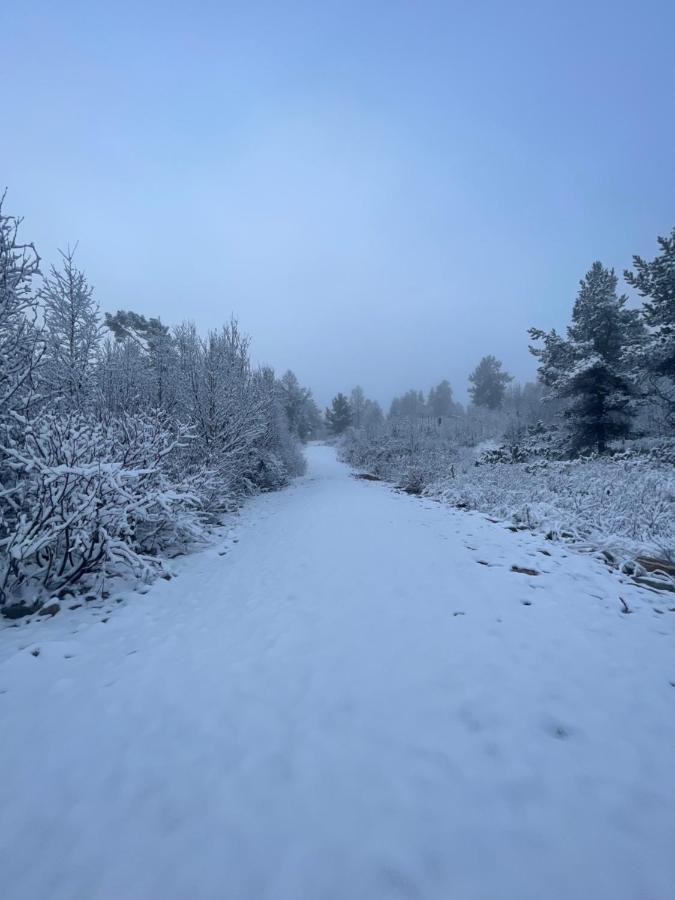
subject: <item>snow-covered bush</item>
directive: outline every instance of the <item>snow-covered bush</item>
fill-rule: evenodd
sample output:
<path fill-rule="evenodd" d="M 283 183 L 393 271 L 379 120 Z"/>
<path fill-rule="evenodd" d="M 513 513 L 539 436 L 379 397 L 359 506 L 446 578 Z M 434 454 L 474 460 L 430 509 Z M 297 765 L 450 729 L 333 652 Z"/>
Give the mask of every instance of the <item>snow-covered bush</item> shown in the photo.
<path fill-rule="evenodd" d="M 555 435 L 548 429 L 534 429 L 516 448 L 505 444 L 463 448 L 453 444 L 442 431 L 411 423 L 392 425 L 391 421 L 375 431 L 352 430 L 344 437 L 341 451 L 344 459 L 356 468 L 382 478 L 407 491 L 435 497 L 460 508 L 476 510 L 505 521 L 544 532 L 552 538 L 570 537 L 610 551 L 617 558 L 631 558 L 644 553 L 668 559 L 675 559 L 675 471 L 672 460 L 672 441 L 667 439 L 630 442 L 610 448 L 611 455 L 564 460 L 557 458 Z"/>
<path fill-rule="evenodd" d="M 173 330 L 157 319 L 124 309 L 105 316 L 105 338 L 92 288 L 69 250 L 42 281 L 35 247 L 18 239 L 20 220 L 4 214 L 0 197 L 0 606 L 28 595 L 32 601 L 66 588 L 83 589 L 123 570 L 145 580 L 161 567 L 161 556 L 202 536 L 204 525 L 215 522 L 254 491 L 278 489 L 304 468 L 297 423 L 288 413 L 288 395 L 270 369 L 252 369 L 248 341 L 235 320 L 202 338 L 190 322 Z M 295 386 L 307 409 L 313 404 L 310 393 Z"/>
<path fill-rule="evenodd" d="M 404 419 L 390 419 L 381 425 L 370 429 L 348 429 L 341 446 L 342 457 L 353 466 L 364 469 L 380 478 L 393 482 L 411 493 L 421 493 L 427 485 L 442 475 L 451 474 L 454 466 L 461 455 L 462 449 L 458 447 L 447 427 L 429 422 Z"/>
<path fill-rule="evenodd" d="M 484 512 L 494 517 L 545 532 L 552 538 L 566 536 L 589 542 L 620 557 L 647 553 L 670 559 L 675 558 L 675 472 L 673 468 L 636 455 L 632 458 L 600 457 L 570 461 L 545 461 L 537 463 L 489 464 L 460 469 L 454 479 L 441 478 L 427 487 L 427 493 L 454 505 Z"/>
<path fill-rule="evenodd" d="M 1 496 L 0 555 L 0 596 L 3 600 L 29 591 L 33 599 L 39 591 L 51 593 L 87 579 L 99 580 L 126 570 L 146 580 L 160 567 L 158 553 L 184 545 L 200 537 L 199 499 L 187 486 L 169 478 L 167 461 L 188 435 L 171 436 L 161 417 L 124 416 L 105 423 L 77 414 L 62 416 L 47 413 L 24 425 L 23 439 L 6 446 L 5 452 L 14 475 L 13 484 Z"/>

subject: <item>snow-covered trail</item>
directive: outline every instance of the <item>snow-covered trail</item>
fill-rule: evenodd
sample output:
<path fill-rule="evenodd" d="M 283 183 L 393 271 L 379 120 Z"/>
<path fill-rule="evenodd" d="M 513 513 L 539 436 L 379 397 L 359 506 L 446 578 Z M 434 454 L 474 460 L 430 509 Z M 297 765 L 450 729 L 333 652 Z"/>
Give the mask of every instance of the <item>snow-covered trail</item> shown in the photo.
<path fill-rule="evenodd" d="M 353 480 L 329 447 L 309 447 L 309 474 L 287 490 L 248 503 L 230 539 L 179 562 L 177 577 L 112 610 L 64 612 L 48 622 L 0 632 L 0 894 L 7 900 L 376 900 L 383 897 L 458 900 L 665 900 L 675 897 L 675 686 L 675 597 L 639 592 L 593 560 L 466 514 L 395 493 L 384 485 Z M 536 568 L 537 577 L 511 572 L 512 564 Z M 620 613 L 619 593 L 635 612 Z"/>

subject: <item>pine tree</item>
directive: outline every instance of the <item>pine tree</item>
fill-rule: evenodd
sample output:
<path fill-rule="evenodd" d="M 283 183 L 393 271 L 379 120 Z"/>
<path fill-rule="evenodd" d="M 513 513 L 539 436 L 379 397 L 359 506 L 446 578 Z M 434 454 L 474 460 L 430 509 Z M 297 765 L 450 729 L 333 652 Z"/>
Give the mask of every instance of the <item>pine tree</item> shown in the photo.
<path fill-rule="evenodd" d="M 320 427 L 320 413 L 309 389 L 301 387 L 296 376 L 292 371 L 288 370 L 282 377 L 278 383 L 278 387 L 281 398 L 281 402 L 287 417 L 290 432 L 304 442 L 308 440 Z"/>
<path fill-rule="evenodd" d="M 435 387 L 431 388 L 428 395 L 427 404 L 428 410 L 433 416 L 440 417 L 446 417 L 452 414 L 454 407 L 452 389 L 448 381 L 444 379 Z"/>
<path fill-rule="evenodd" d="M 93 298 L 93 289 L 89 284 L 84 273 L 74 265 L 74 249 L 66 252 L 62 254 L 62 269 L 52 266 L 41 292 L 44 307 L 46 342 L 45 372 L 51 392 L 71 409 L 83 409 L 92 392 L 93 368 L 98 347 L 100 328 L 98 307 Z"/>
<path fill-rule="evenodd" d="M 573 451 L 595 447 L 599 453 L 604 453 L 610 440 L 630 434 L 633 388 L 628 372 L 628 352 L 640 338 L 639 312 L 626 308 L 627 297 L 617 297 L 617 278 L 613 269 L 607 269 L 596 261 L 582 281 L 573 309 L 572 320 L 565 339 L 553 331 L 546 333 L 538 329 L 529 329 L 533 340 L 543 341 L 543 347 L 530 347 L 531 351 L 539 360 L 539 378 L 555 395 L 566 401 L 565 415 L 569 423 Z"/>
<path fill-rule="evenodd" d="M 352 423 L 357 429 L 363 425 L 363 420 L 364 408 L 366 400 L 364 392 L 360 385 L 358 385 L 352 389 L 350 396 L 350 403 L 352 414 Z"/>
<path fill-rule="evenodd" d="M 334 435 L 340 435 L 349 427 L 352 421 L 352 413 L 349 401 L 344 394 L 338 393 L 333 399 L 330 407 L 325 410 L 325 417 L 327 426 L 330 433 Z"/>
<path fill-rule="evenodd" d="M 469 391 L 473 404 L 494 410 L 500 407 L 504 397 L 506 386 L 514 378 L 502 369 L 502 363 L 492 355 L 484 356 L 469 377 L 471 384 Z"/>
<path fill-rule="evenodd" d="M 366 399 L 364 403 L 362 421 L 362 425 L 367 429 L 374 429 L 379 427 L 384 421 L 384 416 L 381 407 L 377 401 Z"/>
<path fill-rule="evenodd" d="M 400 417 L 404 418 L 415 419 L 425 415 L 427 411 L 427 408 L 423 392 L 413 389 L 411 389 L 401 396 L 393 399 L 390 407 L 389 416 L 393 418 Z"/>
<path fill-rule="evenodd" d="M 133 311 L 118 310 L 115 314 L 105 313 L 105 326 L 110 329 L 117 341 L 133 341 L 143 353 L 148 365 L 150 395 L 149 399 L 152 407 L 170 409 L 174 402 L 171 373 L 175 360 L 175 345 L 168 326 L 164 325 L 159 318 L 148 318 Z"/>
<path fill-rule="evenodd" d="M 648 329 L 639 359 L 641 367 L 653 377 L 653 389 L 675 414 L 675 227 L 669 237 L 657 237 L 662 252 L 651 261 L 647 262 L 637 255 L 632 258 L 635 272 L 625 271 L 624 278 L 644 298 L 643 319 Z"/>

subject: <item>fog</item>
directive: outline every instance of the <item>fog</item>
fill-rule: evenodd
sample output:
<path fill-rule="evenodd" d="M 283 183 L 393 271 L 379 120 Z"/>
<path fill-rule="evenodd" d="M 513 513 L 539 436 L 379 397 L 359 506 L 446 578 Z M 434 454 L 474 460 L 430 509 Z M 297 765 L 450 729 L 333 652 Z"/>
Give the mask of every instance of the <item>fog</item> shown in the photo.
<path fill-rule="evenodd" d="M 675 900 L 675 715 L 675 231 L 674 0 L 168 0 L 0 0 L 0 59 L 4 76 L 0 124 L 0 801 L 0 900 L 390 900 L 404 897 L 422 900 Z"/>
<path fill-rule="evenodd" d="M 195 9 L 150 2 L 94 9 L 83 3 L 39 3 L 2 10 L 3 62 L 13 86 L 4 93 L 0 180 L 9 187 L 7 206 L 25 217 L 24 230 L 48 262 L 61 246 L 78 241 L 78 263 L 86 270 L 103 310 L 132 309 L 172 324 L 190 316 L 203 331 L 235 315 L 253 340 L 253 359 L 295 372 L 321 403 L 359 383 L 384 405 L 409 387 L 426 389 L 445 377 L 464 401 L 468 374 L 483 354 L 493 353 L 519 381 L 534 378 L 535 365 L 527 350 L 527 327 L 561 327 L 567 322 L 578 281 L 596 258 L 622 272 L 634 253 L 650 253 L 656 236 L 670 230 L 675 196 L 671 103 L 673 4 L 647 2 L 640 19 L 633 4 L 482 3 L 240 4 L 199 3 Z"/>

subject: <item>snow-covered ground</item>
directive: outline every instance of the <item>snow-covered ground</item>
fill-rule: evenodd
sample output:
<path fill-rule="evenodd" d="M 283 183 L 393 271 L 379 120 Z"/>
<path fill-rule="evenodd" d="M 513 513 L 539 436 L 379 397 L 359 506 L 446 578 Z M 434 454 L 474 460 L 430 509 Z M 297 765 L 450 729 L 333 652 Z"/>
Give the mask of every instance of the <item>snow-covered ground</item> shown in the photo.
<path fill-rule="evenodd" d="M 120 605 L 114 593 L 104 609 L 64 610 L 52 620 L 0 631 L 0 894 L 8 900 L 374 900 L 378 898 L 431 898 L 439 900 L 670 900 L 675 891 L 675 595 L 644 592 L 592 559 L 527 533 L 513 533 L 480 517 L 395 493 L 385 485 L 355 480 L 327 446 L 309 447 L 309 474 L 287 490 L 249 502 L 227 539 L 176 564 L 177 576 Z M 537 576 L 511 571 L 512 564 L 537 571 Z M 621 596 L 633 614 L 622 613 Z"/>

